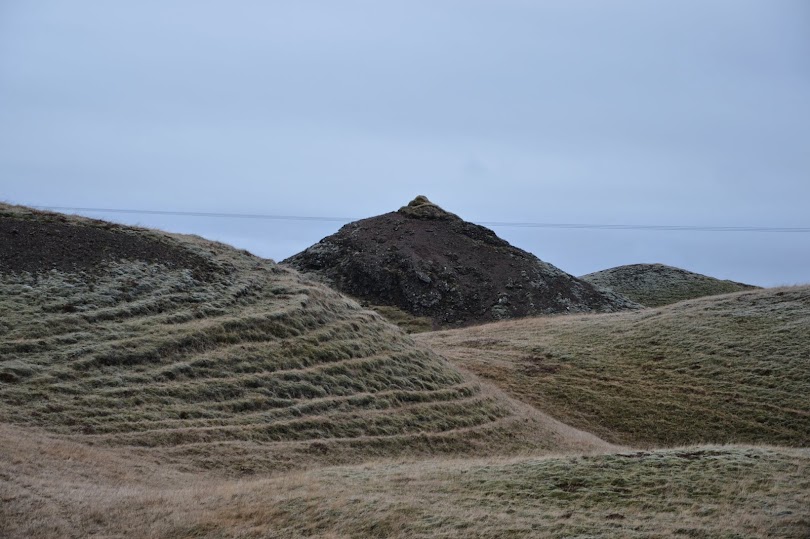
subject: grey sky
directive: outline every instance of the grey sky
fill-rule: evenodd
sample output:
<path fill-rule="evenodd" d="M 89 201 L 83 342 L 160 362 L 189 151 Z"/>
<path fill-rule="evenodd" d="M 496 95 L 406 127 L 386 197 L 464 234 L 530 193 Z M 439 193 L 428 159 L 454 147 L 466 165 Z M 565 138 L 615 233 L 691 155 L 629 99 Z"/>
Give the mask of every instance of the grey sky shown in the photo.
<path fill-rule="evenodd" d="M 420 193 L 469 220 L 710 225 L 810 226 L 810 7 L 806 0 L 551 1 L 510 0 L 488 1 L 143 1 L 133 2 L 0 0 L 0 199 L 22 204 L 363 217 L 394 210 Z M 576 275 L 620 264 L 659 261 L 726 278 L 766 285 L 810 282 L 810 234 L 608 231 L 496 228 L 499 235 Z M 216 238 L 280 260 L 337 230 L 340 224 L 95 215 Z"/>

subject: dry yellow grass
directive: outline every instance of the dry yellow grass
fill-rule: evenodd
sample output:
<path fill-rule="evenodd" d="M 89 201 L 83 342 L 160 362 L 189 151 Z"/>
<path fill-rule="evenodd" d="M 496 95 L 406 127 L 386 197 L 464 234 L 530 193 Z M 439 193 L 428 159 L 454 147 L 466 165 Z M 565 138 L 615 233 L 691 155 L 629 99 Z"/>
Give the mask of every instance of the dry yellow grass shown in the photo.
<path fill-rule="evenodd" d="M 161 467 L 122 448 L 91 448 L 18 427 L 0 426 L 0 535 L 13 539 L 112 537 L 184 538 L 196 537 L 451 538 L 554 537 L 751 537 L 804 538 L 810 530 L 810 453 L 806 450 L 734 446 L 687 447 L 667 450 L 533 458 L 447 460 L 431 459 L 415 462 L 377 462 L 345 467 L 328 467 L 261 478 L 231 479 L 201 474 L 185 474 Z"/>
<path fill-rule="evenodd" d="M 429 345 L 456 363 L 493 382 L 514 396 L 569 424 L 593 432 L 610 441 L 629 445 L 654 446 L 702 443 L 765 443 L 807 447 L 810 442 L 810 286 L 752 291 L 687 301 L 660 308 L 617 314 L 533 318 L 418 335 L 418 340 Z"/>
<path fill-rule="evenodd" d="M 129 448 L 187 469 L 217 469 L 230 474 L 247 474 L 324 464 L 358 462 L 371 457 L 402 455 L 467 455 L 607 447 L 601 440 L 579 433 L 505 397 L 464 374 L 428 349 L 418 346 L 398 328 L 349 299 L 290 270 L 226 246 L 197 238 L 118 226 L 114 243 L 103 234 L 94 236 L 98 249 L 111 249 L 109 261 L 81 271 L 47 270 L 47 253 L 43 254 L 45 271 L 0 271 L 0 422 L 39 427 L 91 445 Z M 16 223 L 25 218 L 33 242 L 41 231 L 29 224 L 58 224 L 47 231 L 67 238 L 84 232 L 83 226 L 107 231 L 108 223 L 1 207 L 0 218 Z M 147 250 L 157 245 L 176 260 L 194 259 L 207 270 L 203 276 L 183 266 L 140 260 L 122 260 L 132 236 Z"/>
<path fill-rule="evenodd" d="M 275 264 L 205 240 L 0 206 L 0 219 L 25 219 L 115 230 L 117 241 L 133 239 L 146 254 L 154 247 L 182 250 L 172 263 L 112 256 L 101 265 L 80 270 L 0 271 L 0 537 L 13 539 L 146 537 L 150 538 L 233 537 L 412 538 L 445 537 L 807 537 L 810 532 L 810 455 L 806 449 L 739 446 L 702 446 L 643 452 L 617 447 L 541 412 L 446 360 L 359 304 Z M 650 327 L 664 332 L 656 338 L 671 348 L 699 337 L 663 337 L 699 322 L 725 339 L 715 349 L 745 351 L 741 346 L 777 347 L 786 379 L 774 392 L 746 381 L 764 375 L 761 364 L 723 355 L 727 384 L 743 383 L 748 406 L 774 405 L 761 412 L 771 431 L 752 431 L 778 441 L 802 431 L 807 404 L 795 396 L 805 390 L 806 368 L 806 288 L 771 297 L 753 296 L 729 311 L 728 305 L 698 304 L 699 315 L 686 305 L 667 312 L 528 320 L 524 330 L 504 324 L 464 331 L 502 332 L 486 336 L 448 331 L 419 339 L 460 352 L 453 359 L 486 376 L 492 376 L 514 394 L 596 432 L 614 416 L 588 415 L 588 408 L 529 399 L 522 393 L 542 386 L 534 376 L 570 372 L 556 381 L 563 387 L 615 402 L 610 368 L 593 377 L 588 369 L 607 350 L 638 350 L 616 356 L 646 358 Z M 654 383 L 629 368 L 639 386 L 639 402 L 649 403 Z M 603 433 L 623 442 L 626 423 L 607 423 Z M 678 366 L 669 381 L 700 380 Z M 774 323 L 766 328 L 783 339 L 770 341 L 759 317 L 766 314 Z M 714 425 L 710 416 L 684 430 L 693 433 Z M 542 361 L 524 361 L 527 349 L 534 355 L 553 343 Z M 610 341 L 616 326 L 637 340 Z M 634 428 L 649 428 L 651 440 L 660 434 L 645 417 Z M 740 326 L 750 340 L 746 342 L 727 328 Z M 671 402 L 679 402 L 680 390 L 671 390 Z M 715 401 L 699 401 L 699 410 Z"/>

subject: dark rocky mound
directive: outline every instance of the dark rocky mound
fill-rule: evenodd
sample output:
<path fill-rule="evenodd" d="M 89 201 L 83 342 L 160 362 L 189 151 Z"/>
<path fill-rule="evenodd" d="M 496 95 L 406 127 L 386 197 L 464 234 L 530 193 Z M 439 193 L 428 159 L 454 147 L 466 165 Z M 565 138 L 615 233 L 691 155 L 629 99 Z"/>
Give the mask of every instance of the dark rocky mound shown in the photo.
<path fill-rule="evenodd" d="M 602 290 L 572 276 L 499 238 L 489 229 L 467 222 L 419 196 L 401 210 L 347 224 L 338 232 L 283 262 L 304 272 L 314 273 L 339 290 L 373 304 L 391 305 L 417 316 L 431 317 L 436 325 L 457 325 L 533 315 L 572 312 L 607 312 L 636 307 L 633 303 L 614 293 Z"/>
<path fill-rule="evenodd" d="M 597 286 L 612 290 L 634 301 L 649 307 L 661 306 L 699 297 L 730 293 L 759 288 L 758 287 L 728 280 L 722 280 L 674 267 L 661 264 L 633 264 L 608 269 L 586 275 L 580 278 Z"/>

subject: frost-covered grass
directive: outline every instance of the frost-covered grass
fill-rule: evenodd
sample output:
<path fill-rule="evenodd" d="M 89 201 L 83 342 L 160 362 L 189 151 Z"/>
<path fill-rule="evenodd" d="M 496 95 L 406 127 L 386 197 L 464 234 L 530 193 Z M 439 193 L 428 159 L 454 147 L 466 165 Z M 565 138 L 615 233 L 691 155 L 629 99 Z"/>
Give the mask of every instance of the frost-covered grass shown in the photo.
<path fill-rule="evenodd" d="M 454 361 L 552 416 L 617 443 L 650 446 L 699 443 L 762 443 L 808 446 L 810 442 L 810 286 L 752 291 L 687 301 L 669 306 L 635 312 L 587 316 L 566 316 L 526 319 L 421 335 L 419 339 Z"/>
<path fill-rule="evenodd" d="M 408 537 L 806 537 L 810 528 L 810 456 L 807 449 L 741 446 L 698 446 L 642 451 L 617 447 L 542 413 L 546 412 L 617 441 L 641 445 L 737 441 L 807 445 L 808 288 L 755 292 L 624 314 L 538 318 L 418 336 L 460 364 L 492 380 L 525 402 L 508 398 L 502 390 L 453 365 L 358 303 L 269 261 L 198 238 L 128 228 L 120 234 L 155 234 L 161 246 L 178 246 L 192 253 L 167 262 L 116 259 L 78 271 L 0 272 L 0 536 L 12 538 L 89 537 Z M 83 219 L 67 218 L 65 225 L 85 226 Z M 177 262 L 194 259 L 195 272 Z"/>
<path fill-rule="evenodd" d="M 2 429 L 0 440 L 0 469 L 16 469 L 14 476 L 2 478 L 4 502 L 0 507 L 0 533 L 10 538 L 85 537 L 283 537 L 414 538 L 593 537 L 748 537 L 805 538 L 810 530 L 810 453 L 806 450 L 735 446 L 704 446 L 572 456 L 525 457 L 508 459 L 431 459 L 414 462 L 374 462 L 357 466 L 320 468 L 261 478 L 226 479 L 175 472 L 117 450 L 91 448 Z M 41 455 L 35 466 L 26 456 L 33 451 Z"/>
<path fill-rule="evenodd" d="M 581 278 L 595 285 L 614 291 L 636 302 L 649 307 L 657 307 L 695 298 L 732 293 L 757 288 L 753 286 L 728 280 L 723 280 L 661 264 L 634 264 L 609 269 L 582 276 Z"/>
<path fill-rule="evenodd" d="M 136 234 L 156 237 L 149 240 L 187 251 L 209 270 L 200 275 L 182 266 L 116 258 L 81 271 L 0 272 L 0 422 L 37 427 L 89 443 L 114 447 L 131 446 L 186 468 L 210 469 L 239 474 L 304 467 L 316 463 L 346 463 L 384 455 L 489 454 L 506 451 L 604 447 L 606 443 L 550 421 L 463 374 L 377 314 L 322 285 L 304 279 L 294 271 L 234 249 L 198 238 L 124 229 L 114 239 Z M 60 224 L 68 238 L 72 227 L 100 225 L 73 217 Z M 126 251 L 126 241 L 108 246 Z"/>

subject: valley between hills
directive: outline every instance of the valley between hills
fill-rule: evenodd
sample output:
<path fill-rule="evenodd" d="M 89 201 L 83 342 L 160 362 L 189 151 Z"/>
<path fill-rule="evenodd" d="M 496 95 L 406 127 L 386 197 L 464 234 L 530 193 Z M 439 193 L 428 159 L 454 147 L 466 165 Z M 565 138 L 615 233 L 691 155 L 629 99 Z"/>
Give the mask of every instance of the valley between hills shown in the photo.
<path fill-rule="evenodd" d="M 207 239 L 0 204 L 0 536 L 12 538 L 91 537 L 488 538 L 525 537 L 809 537 L 810 524 L 810 286 L 761 289 L 653 264 L 619 268 L 599 276 L 574 277 L 419 197 L 397 212 L 348 225 L 337 234 L 280 264 Z"/>

